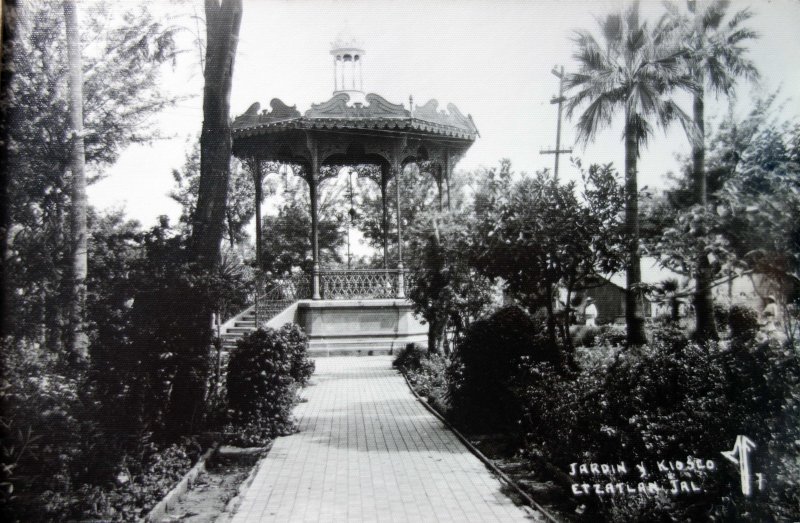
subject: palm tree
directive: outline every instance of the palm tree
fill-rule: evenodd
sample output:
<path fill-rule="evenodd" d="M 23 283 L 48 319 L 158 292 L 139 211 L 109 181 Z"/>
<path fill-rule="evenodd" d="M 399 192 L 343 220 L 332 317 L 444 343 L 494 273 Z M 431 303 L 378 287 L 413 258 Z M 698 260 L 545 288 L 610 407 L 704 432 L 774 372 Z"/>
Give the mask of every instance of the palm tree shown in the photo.
<path fill-rule="evenodd" d="M 637 298 L 641 280 L 639 235 L 637 163 L 642 148 L 654 131 L 651 121 L 663 128 L 677 118 L 687 128 L 690 124 L 690 119 L 669 96 L 674 89 L 693 89 L 693 83 L 682 66 L 683 52 L 671 38 L 669 21 L 663 17 L 650 31 L 646 22 L 640 22 L 638 2 L 634 2 L 627 10 L 606 16 L 600 23 L 601 41 L 586 31 L 578 31 L 575 40 L 578 49 L 574 55 L 579 64 L 579 72 L 567 75 L 566 84 L 572 93 L 567 103 L 567 114 L 570 118 L 577 108 L 587 104 L 577 122 L 578 140 L 586 144 L 599 131 L 610 126 L 615 115 L 621 111 L 624 116 L 625 176 L 626 209 L 625 214 L 627 262 L 626 309 L 627 343 L 631 345 L 645 344 L 646 340 L 640 302 Z"/>
<path fill-rule="evenodd" d="M 655 289 L 656 297 L 662 302 L 668 305 L 670 312 L 669 318 L 671 322 L 676 323 L 680 320 L 680 306 L 682 302 L 681 298 L 682 292 L 680 284 L 678 280 L 674 278 L 669 278 L 661 281 Z"/>
<path fill-rule="evenodd" d="M 707 178 L 705 170 L 704 115 L 704 105 L 706 88 L 716 95 L 730 95 L 733 91 L 738 77 L 754 80 L 759 76 L 755 66 L 745 55 L 747 49 L 740 44 L 757 37 L 756 33 L 742 25 L 753 16 L 746 8 L 727 18 L 730 0 L 687 0 L 688 15 L 681 13 L 675 4 L 666 4 L 671 22 L 677 29 L 686 51 L 686 64 L 697 88 L 693 91 L 693 118 L 696 137 L 692 146 L 692 170 L 694 203 L 705 207 L 707 203 Z M 706 254 L 700 251 L 697 260 L 696 286 L 694 300 L 696 319 L 695 337 L 700 340 L 718 339 L 713 313 L 713 300 L 711 290 L 713 272 Z"/>

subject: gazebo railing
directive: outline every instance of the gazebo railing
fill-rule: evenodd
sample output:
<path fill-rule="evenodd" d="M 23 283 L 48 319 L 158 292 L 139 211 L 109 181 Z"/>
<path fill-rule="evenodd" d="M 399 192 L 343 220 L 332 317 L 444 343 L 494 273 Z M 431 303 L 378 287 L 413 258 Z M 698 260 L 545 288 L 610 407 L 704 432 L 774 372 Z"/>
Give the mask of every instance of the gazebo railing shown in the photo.
<path fill-rule="evenodd" d="M 375 299 L 404 297 L 406 290 L 402 271 L 395 269 L 324 269 L 319 271 L 320 281 L 320 293 L 322 298 L 331 300 L 344 299 Z M 398 291 L 403 284 L 402 294 Z"/>
<path fill-rule="evenodd" d="M 305 272 L 291 276 L 289 279 L 274 281 L 264 292 L 259 289 L 255 302 L 256 320 L 257 324 L 262 324 L 268 321 L 287 307 L 296 301 L 311 297 L 311 279 Z"/>
<path fill-rule="evenodd" d="M 362 299 L 382 299 L 401 298 L 407 296 L 408 284 L 408 274 L 398 269 L 323 269 L 319 271 L 320 293 L 322 299 L 335 300 Z M 312 276 L 303 272 L 286 279 L 272 281 L 266 286 L 259 284 L 255 300 L 256 321 L 259 325 L 265 323 L 297 300 L 312 298 Z M 403 293 L 399 293 L 401 285 Z"/>

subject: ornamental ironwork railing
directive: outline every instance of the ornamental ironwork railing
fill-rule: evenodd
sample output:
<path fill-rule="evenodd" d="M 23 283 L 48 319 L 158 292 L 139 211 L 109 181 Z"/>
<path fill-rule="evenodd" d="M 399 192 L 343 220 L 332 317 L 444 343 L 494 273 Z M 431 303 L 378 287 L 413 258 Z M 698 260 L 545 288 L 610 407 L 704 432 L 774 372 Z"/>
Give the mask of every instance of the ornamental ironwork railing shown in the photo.
<path fill-rule="evenodd" d="M 311 279 L 306 273 L 300 273 L 283 280 L 272 281 L 270 286 L 261 292 L 261 285 L 259 285 L 259 292 L 257 292 L 255 302 L 256 324 L 261 325 L 268 321 L 281 312 L 293 303 L 301 299 L 305 299 L 311 297 Z"/>
<path fill-rule="evenodd" d="M 319 271 L 320 295 L 322 299 L 334 300 L 355 299 L 382 299 L 403 297 L 407 295 L 409 284 L 409 274 L 403 270 L 404 278 L 400 278 L 401 272 L 397 269 L 323 269 Z M 262 280 L 257 282 L 254 302 L 257 325 L 262 325 L 299 299 L 312 299 L 312 275 L 305 273 L 300 273 L 283 280 L 272 280 L 265 284 Z M 399 292 L 402 280 L 403 294 Z"/>
<path fill-rule="evenodd" d="M 331 300 L 342 299 L 370 299 L 393 298 L 400 296 L 398 292 L 401 279 L 399 270 L 395 269 L 324 269 L 319 272 L 320 280 L 320 293 L 322 298 Z"/>

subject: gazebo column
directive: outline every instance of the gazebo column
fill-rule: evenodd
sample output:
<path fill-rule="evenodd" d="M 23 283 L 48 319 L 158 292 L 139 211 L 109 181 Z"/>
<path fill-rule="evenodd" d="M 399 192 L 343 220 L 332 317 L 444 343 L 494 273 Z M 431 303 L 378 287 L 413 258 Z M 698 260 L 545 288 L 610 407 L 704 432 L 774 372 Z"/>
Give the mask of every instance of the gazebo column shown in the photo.
<path fill-rule="evenodd" d="M 389 250 L 388 245 L 388 238 L 389 234 L 388 219 L 387 192 L 388 179 L 390 174 L 388 165 L 381 165 L 381 182 L 382 214 L 383 247 L 383 263 L 384 269 L 388 269 Z"/>
<path fill-rule="evenodd" d="M 255 194 L 255 207 L 256 229 L 255 233 L 256 255 L 256 265 L 259 271 L 262 269 L 262 233 L 261 229 L 262 223 L 261 210 L 262 196 L 262 185 L 263 177 L 261 161 L 259 158 L 251 158 L 250 165 L 254 180 Z"/>
<path fill-rule="evenodd" d="M 399 159 L 396 155 L 393 159 L 392 171 L 395 177 L 396 201 L 397 228 L 398 244 L 398 262 L 397 266 L 398 272 L 398 285 L 397 298 L 405 298 L 404 266 L 402 253 L 403 249 L 402 238 L 402 221 L 400 196 L 401 192 L 401 174 L 402 168 Z"/>
<path fill-rule="evenodd" d="M 442 165 L 435 165 L 435 171 L 433 174 L 437 185 L 438 193 L 438 209 L 440 213 L 443 209 L 443 177 L 445 173 L 441 166 Z"/>
<path fill-rule="evenodd" d="M 447 197 L 447 207 L 449 211 L 451 208 L 450 178 L 451 177 L 452 171 L 451 155 L 450 154 L 449 148 L 445 148 L 445 160 L 444 175 L 446 187 Z"/>
<path fill-rule="evenodd" d="M 312 242 L 312 300 L 321 300 L 320 287 L 319 241 L 318 210 L 318 195 L 320 164 L 317 149 L 317 144 L 315 140 L 309 136 L 308 143 L 311 154 L 310 171 L 308 174 L 308 181 L 310 193 L 311 208 Z"/>

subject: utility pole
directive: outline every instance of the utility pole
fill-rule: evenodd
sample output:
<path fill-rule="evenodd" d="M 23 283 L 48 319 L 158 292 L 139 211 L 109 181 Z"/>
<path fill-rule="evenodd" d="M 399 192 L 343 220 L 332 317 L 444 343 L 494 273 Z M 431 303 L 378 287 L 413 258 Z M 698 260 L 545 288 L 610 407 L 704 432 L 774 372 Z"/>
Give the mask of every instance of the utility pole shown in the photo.
<path fill-rule="evenodd" d="M 555 149 L 545 150 L 540 150 L 540 154 L 555 154 L 554 179 L 558 181 L 559 163 L 559 154 L 571 153 L 572 149 L 560 149 L 561 139 L 561 126 L 563 102 L 567 100 L 563 95 L 564 69 L 563 66 L 555 66 L 550 73 L 559 78 L 559 93 L 558 97 L 553 97 L 550 102 L 552 104 L 558 104 L 558 116 L 557 125 L 556 144 Z"/>

